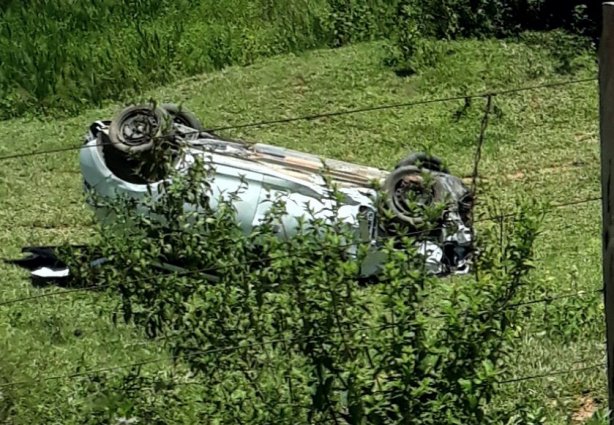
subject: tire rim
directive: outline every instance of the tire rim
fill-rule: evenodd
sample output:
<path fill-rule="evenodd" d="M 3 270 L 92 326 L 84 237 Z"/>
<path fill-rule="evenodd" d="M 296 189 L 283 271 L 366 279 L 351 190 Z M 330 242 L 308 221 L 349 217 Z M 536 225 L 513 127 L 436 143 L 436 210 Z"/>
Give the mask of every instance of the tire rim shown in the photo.
<path fill-rule="evenodd" d="M 410 176 L 412 175 L 401 178 L 395 185 L 395 190 L 392 199 L 394 207 L 402 214 L 413 219 L 416 219 L 416 206 L 423 210 L 430 204 L 433 202 L 433 195 L 431 191 L 427 190 L 422 183 L 422 179 L 418 176 Z M 415 194 L 414 203 L 410 204 L 408 196 L 411 193 Z"/>
<path fill-rule="evenodd" d="M 159 128 L 159 123 L 155 114 L 151 111 L 136 111 L 123 121 L 120 127 L 120 134 L 123 143 L 130 146 L 137 146 L 146 143 L 155 135 Z"/>

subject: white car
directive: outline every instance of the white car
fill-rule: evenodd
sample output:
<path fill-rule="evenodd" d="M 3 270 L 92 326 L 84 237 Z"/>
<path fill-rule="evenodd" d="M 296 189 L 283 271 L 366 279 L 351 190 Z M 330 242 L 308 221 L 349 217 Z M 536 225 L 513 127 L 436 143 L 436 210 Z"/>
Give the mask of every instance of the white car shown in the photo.
<path fill-rule="evenodd" d="M 247 233 L 260 223 L 272 204 L 269 200 L 280 196 L 285 202 L 286 210 L 282 222 L 284 236 L 291 236 L 296 230 L 298 217 L 309 216 L 308 211 L 315 211 L 317 217 L 330 219 L 332 202 L 322 174 L 324 162 L 331 178 L 345 197 L 338 212 L 341 219 L 352 225 L 363 240 L 371 243 L 371 253 L 363 264 L 362 275 L 375 276 L 384 257 L 377 249 L 385 239 L 396 235 L 378 227 L 377 191 L 373 189 L 372 181 L 382 184 L 387 197 L 385 204 L 408 234 L 419 233 L 424 220 L 407 204 L 407 195 L 412 191 L 425 205 L 439 200 L 447 203 L 440 221 L 442 226 L 429 233 L 428 237 L 417 238 L 418 247 L 425 256 L 429 271 L 438 275 L 468 273 L 472 249 L 471 208 L 471 194 L 460 179 L 448 173 L 438 159 L 424 154 L 410 155 L 389 172 L 370 167 L 343 162 L 270 145 L 226 139 L 207 131 L 193 114 L 172 104 L 165 104 L 160 106 L 138 105 L 126 108 L 109 121 L 97 121 L 91 125 L 80 153 L 80 163 L 86 192 L 94 192 L 104 197 L 112 197 L 121 193 L 141 200 L 149 193 L 157 195 L 158 183 L 169 177 L 150 175 L 137 171 L 138 157 L 150 151 L 161 139 L 175 146 L 176 156 L 173 167 L 184 172 L 199 156 L 214 169 L 210 198 L 211 206 L 215 208 L 219 199 L 244 187 L 234 202 L 240 227 Z M 100 220 L 113 219 L 105 208 L 91 204 Z M 433 185 L 424 185 L 424 172 L 433 177 Z"/>

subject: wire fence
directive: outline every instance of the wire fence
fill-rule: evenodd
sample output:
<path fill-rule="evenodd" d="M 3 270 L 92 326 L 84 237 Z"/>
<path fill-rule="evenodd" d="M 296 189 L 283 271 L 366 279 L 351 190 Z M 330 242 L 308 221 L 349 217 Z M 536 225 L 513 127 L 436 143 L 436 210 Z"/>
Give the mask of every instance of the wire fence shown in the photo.
<path fill-rule="evenodd" d="M 25 302 L 59 296 L 108 288 L 110 285 L 92 285 L 88 286 L 66 289 L 12 299 L 8 300 L 0 301 L 0 307 L 13 305 Z M 194 276 L 221 273 L 236 266 L 232 264 L 219 265 L 193 270 L 187 270 L 175 274 L 181 276 Z M 601 200 L 601 197 L 590 197 L 590 198 L 572 201 L 553 203 L 552 208 L 562 208 L 591 203 Z M 474 223 L 495 222 L 505 219 L 513 218 L 515 214 L 507 214 L 480 218 L 475 220 Z M 433 227 L 425 230 L 413 232 L 412 235 L 416 237 L 426 234 L 431 233 L 435 230 L 442 230 L 446 227 Z M 296 254 L 286 254 L 288 255 L 277 257 L 274 259 L 291 258 Z M 257 259 L 252 261 L 247 265 L 258 265 L 262 260 Z M 350 248 L 355 245 L 354 244 L 340 245 L 340 248 Z M 386 238 L 382 237 L 374 240 L 385 243 Z M 540 302 L 552 301 L 552 298 L 546 298 Z M 551 208 L 543 210 L 543 212 L 550 212 Z M 530 301 L 529 304 L 535 303 L 535 301 Z M 563 298 L 568 298 L 566 294 Z M 525 305 L 520 303 L 518 306 Z"/>
<path fill-rule="evenodd" d="M 586 78 L 580 79 L 546 83 L 538 85 L 522 87 L 512 89 L 496 91 L 478 94 L 469 94 L 440 98 L 429 99 L 400 103 L 377 105 L 360 108 L 334 111 L 272 120 L 266 120 L 255 122 L 213 127 L 205 130 L 210 133 L 222 131 L 250 128 L 292 123 L 302 121 L 309 121 L 336 116 L 340 116 L 403 108 L 407 108 L 431 104 L 479 98 L 491 99 L 497 96 L 542 89 L 547 89 L 570 85 L 592 82 L 596 82 L 597 78 Z M 34 156 L 54 154 L 98 147 L 105 143 L 84 146 L 83 144 L 78 145 L 20 153 L 2 156 L 0 156 L 0 161 L 19 159 Z M 485 131 L 488 123 L 487 120 L 483 125 Z M 488 115 L 491 111 L 490 105 L 488 108 Z M 200 131 L 194 134 L 201 133 Z"/>
<path fill-rule="evenodd" d="M 474 94 L 469 94 L 399 103 L 376 105 L 298 116 L 229 125 L 222 125 L 211 128 L 205 131 L 211 134 L 222 131 L 278 125 L 285 125 L 303 121 L 311 121 L 324 118 L 416 107 L 423 105 L 460 101 L 471 99 L 485 99 L 485 104 L 476 141 L 472 172 L 470 177 L 472 190 L 479 195 L 480 167 L 488 137 L 489 122 L 494 108 L 495 97 L 546 89 L 551 89 L 571 85 L 583 84 L 597 82 L 596 78 L 583 79 L 548 83 L 538 85 Z M 42 374 L 32 379 L 0 383 L 0 388 L 25 385 L 33 385 L 51 381 L 77 379 L 103 373 L 134 368 L 167 361 L 167 356 L 114 366 L 103 366 L 74 373 L 51 375 Z M 88 286 L 51 291 L 0 301 L 0 308 L 13 308 L 20 304 L 44 301 L 50 299 L 78 293 L 86 294 L 93 290 L 108 289 L 109 285 L 92 285 Z M 604 362 L 586 366 L 552 370 L 547 372 L 523 376 L 516 376 L 496 381 L 501 385 L 510 385 L 552 377 L 574 374 L 592 373 L 605 368 Z M 506 306 L 505 309 L 517 309 L 529 306 L 550 304 L 565 300 L 585 298 L 602 293 L 602 289 L 587 289 L 562 292 L 546 296 L 540 296 Z M 0 156 L 0 162 L 37 156 L 76 151 L 83 149 L 95 148 L 101 144 L 62 147 Z M 551 204 L 544 212 L 551 212 L 557 209 L 590 204 L 601 200 L 601 196 L 591 196 L 578 199 L 559 199 Z M 200 356 L 256 347 L 252 344 L 219 347 L 195 352 L 189 355 Z M 188 271 L 178 273 L 184 276 L 198 276 L 211 273 L 219 273 L 231 265 Z M 514 217 L 513 213 L 475 218 L 475 223 L 495 222 Z M 567 124 L 574 125 L 574 119 L 569 119 L 544 123 L 533 127 L 538 128 Z M 271 339 L 257 344 L 268 345 L 280 342 L 287 342 L 286 339 Z M 191 382 L 182 382 L 178 384 L 199 385 L 203 382 L 198 380 Z M 363 329 L 373 331 L 374 327 Z M 592 164 L 583 164 L 586 168 Z M 433 232 L 433 228 L 424 232 Z M 340 328 L 337 332 L 345 332 Z"/>

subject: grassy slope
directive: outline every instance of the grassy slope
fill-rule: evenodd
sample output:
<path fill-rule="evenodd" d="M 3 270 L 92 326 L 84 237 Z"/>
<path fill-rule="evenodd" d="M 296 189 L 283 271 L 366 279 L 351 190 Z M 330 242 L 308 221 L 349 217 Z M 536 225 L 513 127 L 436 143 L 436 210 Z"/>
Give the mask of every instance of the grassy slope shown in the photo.
<path fill-rule="evenodd" d="M 183 101 L 211 127 L 392 102 L 400 102 L 536 84 L 549 80 L 593 76 L 595 69 L 590 60 L 574 76 L 555 75 L 552 62 L 544 52 L 508 42 L 469 41 L 450 44 L 450 52 L 442 51 L 433 66 L 410 78 L 399 78 L 381 65 L 382 49 L 380 44 L 361 45 L 332 51 L 315 51 L 299 56 L 286 56 L 183 81 L 149 93 L 162 101 Z M 498 114 L 491 116 L 480 169 L 485 180 L 481 199 L 499 199 L 499 205 L 509 205 L 513 198 L 528 193 L 543 200 L 564 201 L 599 195 L 596 82 L 495 97 Z M 110 318 L 111 296 L 79 293 L 29 301 L 0 308 L 0 379 L 8 381 L 74 372 L 78 366 L 87 369 L 117 365 L 165 355 L 158 345 L 145 341 L 135 329 L 127 326 L 114 327 Z M 464 102 L 458 101 L 235 131 L 225 133 L 380 167 L 389 167 L 410 151 L 427 147 L 450 163 L 453 173 L 470 175 L 484 101 L 476 98 L 461 119 L 454 116 Z M 86 241 L 92 235 L 90 215 L 82 204 L 76 151 L 4 161 L 0 173 L 0 257 L 15 257 L 23 245 Z M 554 210 L 547 218 L 544 234 L 539 241 L 537 278 L 554 293 L 599 287 L 599 203 L 593 203 Z M 560 324 L 544 321 L 538 307 L 527 319 L 512 371 L 520 376 L 593 364 L 602 360 L 601 323 L 578 329 L 576 340 L 564 341 L 551 335 Z M 84 411 L 83 379 L 75 378 L 0 389 L 5 401 L 15 403 L 14 423 L 72 423 L 80 421 L 70 414 Z M 0 123 L 0 155 L 78 144 L 90 121 L 112 115 L 118 107 L 87 112 L 78 118 L 47 122 L 17 120 Z M 603 372 L 596 370 L 587 373 L 566 375 L 507 386 L 500 403 L 523 394 L 548 408 L 552 423 L 564 423 L 579 403 L 583 391 L 600 398 L 604 395 Z M 22 272 L 2 265 L 0 302 L 46 291 L 32 288 Z M 548 309 L 566 306 L 570 301 L 554 302 Z M 146 367 L 153 371 L 164 367 L 164 362 Z M 597 304 L 599 297 L 587 297 Z M 174 417 L 175 422 L 189 418 Z"/>

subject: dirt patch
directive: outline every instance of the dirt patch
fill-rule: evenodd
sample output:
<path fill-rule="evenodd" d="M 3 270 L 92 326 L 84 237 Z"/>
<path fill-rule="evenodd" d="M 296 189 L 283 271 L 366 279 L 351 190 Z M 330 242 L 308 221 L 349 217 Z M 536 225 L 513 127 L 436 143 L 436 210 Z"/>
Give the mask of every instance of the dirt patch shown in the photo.
<path fill-rule="evenodd" d="M 587 133 L 577 133 L 574 135 L 576 142 L 596 142 L 598 141 L 597 132 L 589 132 Z"/>
<path fill-rule="evenodd" d="M 580 405 L 575 412 L 571 415 L 571 423 L 575 425 L 583 424 L 590 420 L 595 413 L 599 409 L 599 402 L 589 395 L 584 395 L 580 400 Z"/>
<path fill-rule="evenodd" d="M 517 171 L 519 172 L 505 176 L 508 178 L 506 179 L 515 180 L 519 180 L 524 178 L 526 174 L 521 171 Z"/>

